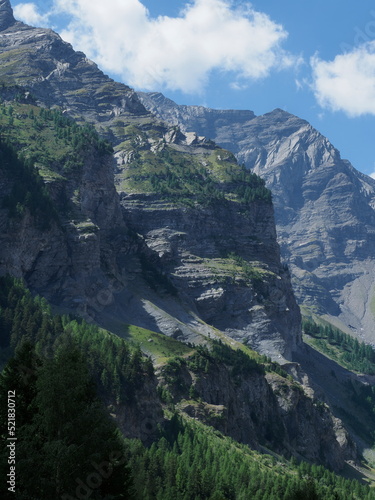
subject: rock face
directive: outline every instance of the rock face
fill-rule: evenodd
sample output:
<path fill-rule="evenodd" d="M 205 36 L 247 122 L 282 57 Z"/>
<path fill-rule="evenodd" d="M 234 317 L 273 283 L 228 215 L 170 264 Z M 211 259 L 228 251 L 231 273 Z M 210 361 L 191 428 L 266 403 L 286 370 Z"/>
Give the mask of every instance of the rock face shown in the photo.
<path fill-rule="evenodd" d="M 58 34 L 51 30 L 31 27 L 19 22 L 12 22 L 13 17 L 9 2 L 5 1 L 0 4 L 0 20 L 5 19 L 0 34 L 0 57 L 1 65 L 0 74 L 1 82 L 5 85 L 21 85 L 28 88 L 44 106 L 52 107 L 57 105 L 76 117 L 90 121 L 99 122 L 106 121 L 121 113 L 148 114 L 133 91 L 125 85 L 116 83 L 99 70 L 96 64 L 88 59 L 83 53 L 74 51 L 71 45 L 63 41 Z"/>
<path fill-rule="evenodd" d="M 128 223 L 143 235 L 147 247 L 157 254 L 159 268 L 167 275 L 178 292 L 201 320 L 224 332 L 236 340 L 248 343 L 259 351 L 273 358 L 276 352 L 289 359 L 300 341 L 299 330 L 295 329 L 295 320 L 300 316 L 289 286 L 289 276 L 279 263 L 279 251 L 274 230 L 272 205 L 256 203 L 246 212 L 242 212 L 242 207 L 235 203 L 226 202 L 209 207 L 177 207 L 164 202 L 157 196 L 129 194 L 122 193 L 121 202 L 126 211 Z M 251 264 L 261 277 L 259 282 L 253 280 L 241 266 L 241 259 Z M 184 338 L 178 327 L 174 334 L 178 338 Z M 231 254 L 239 255 L 237 259 L 229 258 Z M 218 336 L 211 330 L 212 337 Z"/>
<path fill-rule="evenodd" d="M 133 90 L 108 78 L 83 54 L 75 51 L 51 30 L 32 28 L 16 21 L 0 33 L 0 79 L 3 99 L 10 100 L 13 94 L 42 106 L 57 107 L 80 122 L 91 122 L 114 146 L 117 165 L 108 158 L 98 166 L 96 159 L 88 153 L 81 178 L 76 180 L 80 195 L 78 202 L 81 218 L 64 220 L 62 224 L 67 229 L 68 241 L 62 241 L 62 233 L 37 235 L 23 233 L 19 227 L 8 241 L 23 241 L 27 264 L 23 265 L 20 259 L 10 265 L 4 262 L 2 272 L 10 271 L 27 277 L 29 285 L 64 305 L 75 303 L 80 313 L 93 318 L 120 334 L 124 323 L 131 323 L 187 340 L 200 341 L 209 335 L 217 336 L 218 329 L 237 339 L 245 341 L 271 356 L 290 358 L 300 340 L 300 315 L 291 288 L 289 274 L 281 267 L 271 204 L 260 202 L 243 203 L 231 189 L 241 181 L 229 182 L 230 172 L 241 172 L 233 156 L 194 134 L 183 134 L 175 127 L 161 123 L 146 110 Z M 168 186 L 162 195 L 154 185 L 162 179 L 165 185 L 172 176 L 177 187 L 187 168 L 193 169 L 186 182 L 194 182 L 187 204 L 175 197 Z M 205 208 L 194 192 L 195 186 L 202 190 L 207 183 L 226 201 L 219 206 Z M 58 197 L 59 181 L 50 181 L 49 190 Z M 175 292 L 162 293 L 164 281 Z M 27 249 L 27 240 L 38 241 L 32 249 Z M 10 7 L 7 1 L 2 10 L 5 16 Z M 68 196 L 73 201 L 75 194 L 72 185 Z M 61 243 L 48 245 L 51 238 Z M 140 168 L 145 170 L 141 176 L 136 173 Z M 118 194 L 114 192 L 113 173 Z M 120 197 L 123 212 L 119 216 Z M 6 254 L 13 253 L 8 244 Z M 42 272 L 42 266 L 52 272 Z"/>
<path fill-rule="evenodd" d="M 118 271 L 115 260 L 121 257 L 121 252 L 118 247 L 115 253 L 111 238 L 114 227 L 118 234 L 125 226 L 116 194 L 111 173 L 113 161 L 110 156 L 100 158 L 96 149 L 86 151 L 84 163 L 79 174 L 70 179 L 62 179 L 46 185 L 59 210 L 59 221 L 53 220 L 48 228 L 41 227 L 35 217 L 27 210 L 21 218 L 10 218 L 8 209 L 3 208 L 4 199 L 10 192 L 15 181 L 0 168 L 0 228 L 0 274 L 9 273 L 18 277 L 24 277 L 31 288 L 47 297 L 53 303 L 75 310 L 87 319 L 113 300 L 113 291 L 116 286 Z M 67 204 L 73 212 L 72 218 L 66 216 Z"/>
<path fill-rule="evenodd" d="M 175 124 L 178 120 L 184 130 L 189 131 L 196 130 L 233 152 L 239 161 L 264 178 L 273 195 L 278 236 L 282 256 L 288 263 L 292 276 L 293 285 L 299 304 L 307 307 L 308 311 L 325 316 L 336 325 L 370 343 L 375 343 L 373 334 L 375 323 L 373 308 L 375 276 L 375 255 L 374 251 L 375 217 L 374 209 L 375 181 L 359 172 L 347 160 L 342 160 L 339 153 L 328 140 L 304 120 L 278 109 L 257 118 L 250 112 L 236 111 L 227 111 L 223 120 L 223 111 L 210 110 L 194 107 L 179 106 L 159 94 L 140 94 L 141 101 L 161 118 Z"/>
<path fill-rule="evenodd" d="M 0 29 L 1 31 L 5 30 L 13 24 L 15 23 L 15 20 L 13 16 L 13 11 L 10 3 L 9 0 L 0 0 Z"/>
<path fill-rule="evenodd" d="M 356 448 L 341 422 L 332 415 L 327 405 L 306 395 L 300 386 L 274 373 L 243 373 L 236 377 L 230 367 L 221 363 L 212 363 L 205 372 L 195 371 L 189 367 L 181 366 L 178 374 L 174 372 L 175 383 L 168 386 L 172 394 L 177 408 L 191 417 L 201 420 L 236 440 L 248 444 L 257 450 L 264 446 L 288 457 L 294 456 L 298 459 L 323 464 L 335 470 L 343 469 L 346 460 L 355 460 Z M 194 401 L 183 388 L 191 387 L 193 383 L 195 394 L 199 395 L 199 401 Z"/>

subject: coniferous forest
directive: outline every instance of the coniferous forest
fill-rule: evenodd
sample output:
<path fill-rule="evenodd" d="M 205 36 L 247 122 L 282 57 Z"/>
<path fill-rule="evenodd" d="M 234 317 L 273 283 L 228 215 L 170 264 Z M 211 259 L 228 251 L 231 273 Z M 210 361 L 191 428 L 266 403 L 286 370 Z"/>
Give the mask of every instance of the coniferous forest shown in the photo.
<path fill-rule="evenodd" d="M 138 390 L 154 374 L 152 363 L 138 348 L 83 321 L 53 314 L 45 300 L 32 296 L 19 279 L 1 277 L 0 298 L 1 329 L 4 333 L 2 348 L 3 361 L 8 358 L 0 378 L 1 438 L 6 443 L 8 433 L 6 412 L 9 389 L 16 394 L 17 462 L 17 499 L 69 499 L 73 498 L 161 500 L 248 499 L 270 500 L 317 499 L 374 499 L 375 494 L 370 488 L 355 481 L 338 476 L 321 466 L 285 459 L 274 454 L 260 454 L 201 423 L 178 414 L 172 404 L 166 404 L 167 423 L 159 428 L 152 441 L 146 444 L 139 440 L 124 438 L 106 407 L 108 400 L 134 401 Z M 225 363 L 235 362 L 238 374 L 242 371 L 263 370 L 263 365 L 218 343 L 212 351 L 198 350 L 189 363 L 203 366 L 210 357 Z M 8 449 L 2 446 L 1 465 L 3 471 L 7 469 Z M 2 498 L 9 498 L 9 493 L 2 483 Z M 174 374 L 172 361 L 166 373 Z"/>

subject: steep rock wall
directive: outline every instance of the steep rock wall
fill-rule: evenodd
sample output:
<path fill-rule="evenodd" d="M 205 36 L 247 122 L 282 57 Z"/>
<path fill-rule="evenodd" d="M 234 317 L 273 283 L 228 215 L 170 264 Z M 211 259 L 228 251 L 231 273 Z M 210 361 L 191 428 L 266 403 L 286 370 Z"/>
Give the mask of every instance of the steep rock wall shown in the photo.
<path fill-rule="evenodd" d="M 357 452 L 355 446 L 340 420 L 333 416 L 327 405 L 307 395 L 299 385 L 274 373 L 263 374 L 254 372 L 238 376 L 234 375 L 232 367 L 221 363 L 211 364 L 205 371 L 194 370 L 181 366 L 177 383 L 168 385 L 177 408 L 191 417 L 199 419 L 214 427 L 236 440 L 250 445 L 257 450 L 265 447 L 283 455 L 326 465 L 335 470 L 343 469 L 346 461 L 356 459 Z M 185 390 L 193 385 L 195 394 L 199 397 L 198 401 L 191 399 L 191 391 Z"/>
<path fill-rule="evenodd" d="M 78 310 L 89 319 L 92 309 L 102 310 L 105 304 L 113 300 L 112 289 L 115 285 L 118 272 L 116 261 L 116 252 L 111 243 L 110 233 L 115 229 L 117 233 L 125 229 L 120 207 L 113 183 L 113 161 L 111 157 L 100 158 L 96 150 L 86 151 L 85 160 L 79 173 L 69 179 L 52 181 L 46 184 L 57 209 L 58 218 L 50 220 L 49 227 L 40 224 L 40 220 L 27 209 L 21 217 L 9 217 L 9 209 L 2 207 L 0 211 L 1 234 L 0 239 L 0 271 L 3 275 L 8 273 L 18 277 L 24 277 L 28 285 L 35 291 L 44 295 L 55 303 Z M 0 207 L 11 190 L 15 180 L 10 178 L 6 171 L 0 169 Z"/>
<path fill-rule="evenodd" d="M 193 307 L 204 321 L 239 341 L 243 341 L 273 358 L 277 352 L 289 359 L 300 341 L 299 326 L 299 312 L 290 289 L 289 277 L 279 262 L 279 251 L 275 237 L 272 206 L 258 203 L 246 208 L 237 203 L 225 202 L 207 207 L 176 206 L 166 202 L 154 195 L 128 195 L 124 193 L 121 198 L 128 222 L 144 239 L 147 246 L 158 255 L 160 268 L 171 280 L 181 296 L 188 298 Z M 239 257 L 260 275 L 258 281 L 235 264 L 231 258 L 233 254 Z"/>

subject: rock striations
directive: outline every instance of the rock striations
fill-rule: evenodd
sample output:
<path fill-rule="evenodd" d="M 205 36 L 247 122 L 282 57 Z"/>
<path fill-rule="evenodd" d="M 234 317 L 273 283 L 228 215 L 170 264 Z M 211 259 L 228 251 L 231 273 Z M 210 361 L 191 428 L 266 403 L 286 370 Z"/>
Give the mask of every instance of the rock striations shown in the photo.
<path fill-rule="evenodd" d="M 375 343 L 373 335 L 375 325 L 374 306 L 375 267 L 374 250 L 375 222 L 374 202 L 375 198 L 375 181 L 359 172 L 347 161 L 342 159 L 331 143 L 307 122 L 280 109 L 275 110 L 257 118 L 250 112 L 209 110 L 198 107 L 179 106 L 160 94 L 149 94 L 139 93 L 142 102 L 162 119 L 174 124 L 178 121 L 183 129 L 190 132 L 196 130 L 233 152 L 239 161 L 264 178 L 273 195 L 278 235 L 282 256 L 287 262 L 291 271 L 294 289 L 300 305 L 306 306 L 308 313 L 315 313 L 326 318 L 349 333 L 353 333 L 370 343 Z"/>

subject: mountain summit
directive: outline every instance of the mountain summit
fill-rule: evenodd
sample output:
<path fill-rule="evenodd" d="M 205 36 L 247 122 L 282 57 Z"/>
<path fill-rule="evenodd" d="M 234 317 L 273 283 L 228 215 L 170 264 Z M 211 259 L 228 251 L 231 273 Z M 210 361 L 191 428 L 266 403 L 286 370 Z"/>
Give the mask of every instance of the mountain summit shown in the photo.
<path fill-rule="evenodd" d="M 14 17 L 13 14 L 13 10 L 9 1 L 10 0 L 0 0 L 0 31 L 4 31 L 5 30 L 16 22 Z"/>

